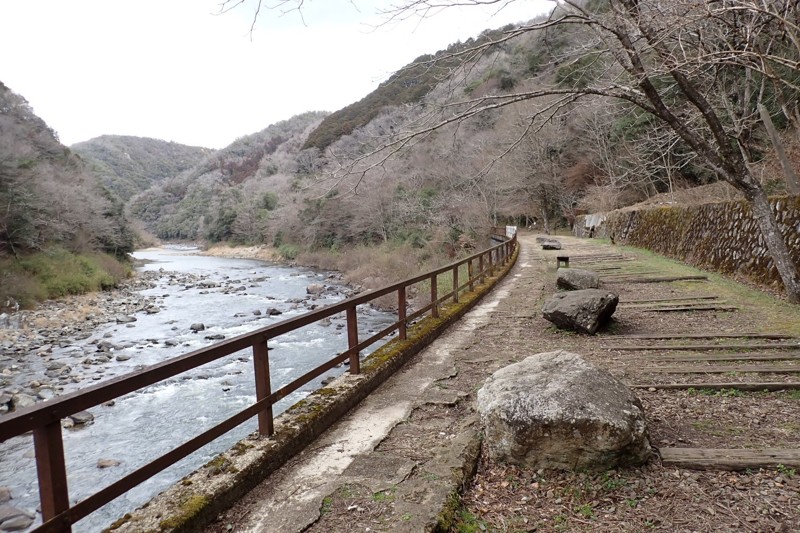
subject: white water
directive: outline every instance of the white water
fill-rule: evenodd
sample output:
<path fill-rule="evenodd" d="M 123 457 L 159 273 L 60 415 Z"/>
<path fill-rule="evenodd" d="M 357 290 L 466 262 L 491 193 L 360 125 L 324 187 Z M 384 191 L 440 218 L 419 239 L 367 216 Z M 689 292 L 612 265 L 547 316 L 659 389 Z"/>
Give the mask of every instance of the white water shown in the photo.
<path fill-rule="evenodd" d="M 309 302 L 293 303 L 287 301 L 306 298 L 306 287 L 313 282 L 336 287 L 324 273 L 269 264 L 257 261 L 199 256 L 174 249 L 155 249 L 135 253 L 136 258 L 150 261 L 141 270 L 164 271 L 156 286 L 141 293 L 157 297 L 161 311 L 155 314 L 137 313 L 133 325 L 111 324 L 98 329 L 92 336 L 55 350 L 51 360 L 63 360 L 76 368 L 95 347 L 92 341 L 106 340 L 123 347 L 108 355 L 130 355 L 130 360 L 85 366 L 85 380 L 62 391 L 66 392 L 116 376 L 210 344 L 205 335 L 222 334 L 227 338 L 307 312 L 310 305 L 322 306 L 341 300 L 344 296 L 336 290 Z M 248 349 L 116 400 L 115 405 L 93 407 L 94 423 L 84 428 L 63 430 L 70 499 L 73 504 L 255 402 L 252 356 Z M 347 348 L 345 316 L 335 316 L 329 326 L 311 325 L 270 341 L 270 369 L 273 391 Z M 95 532 L 147 500 L 256 429 L 253 419 L 112 502 L 74 526 L 76 532 Z M 0 486 L 10 486 L 13 495 L 12 506 L 31 511 L 39 507 L 32 438 L 24 436 L 0 444 Z M 365 337 L 394 321 L 394 316 L 359 307 L 359 331 Z M 320 386 L 322 377 L 276 404 L 276 415 Z M 18 376 L 19 384 L 41 378 L 44 363 L 35 360 Z M 187 273 L 221 285 L 206 289 L 185 284 Z M 122 464 L 99 470 L 97 460 L 114 459 Z M 202 321 L 207 329 L 197 334 L 189 330 L 190 324 Z M 264 311 L 274 307 L 284 314 L 269 318 Z M 224 293 L 223 287 L 242 287 L 246 290 Z M 170 347 L 163 345 L 165 339 L 177 340 L 179 345 Z M 335 369 L 327 375 L 337 375 L 345 369 Z"/>

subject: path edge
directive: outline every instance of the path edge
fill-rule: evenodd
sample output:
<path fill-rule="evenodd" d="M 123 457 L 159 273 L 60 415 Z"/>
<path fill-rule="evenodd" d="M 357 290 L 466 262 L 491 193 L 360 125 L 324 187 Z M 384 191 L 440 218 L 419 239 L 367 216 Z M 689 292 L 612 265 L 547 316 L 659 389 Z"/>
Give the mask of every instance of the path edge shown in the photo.
<path fill-rule="evenodd" d="M 437 338 L 475 306 L 503 280 L 516 264 L 522 245 L 518 244 L 508 262 L 501 267 L 496 267 L 494 275 L 486 277 L 486 281 L 472 292 L 460 295 L 460 302 L 442 307 L 439 318 L 427 317 L 408 329 L 408 338 L 404 341 L 394 339 L 364 359 L 360 375 L 345 374 L 326 387 L 319 389 L 275 418 L 275 434 L 268 438 L 245 438 L 132 512 L 125 515 L 103 530 L 103 533 L 199 533 L 251 490 L 299 453 L 383 383 L 409 360 Z M 474 466 L 465 465 L 463 485 L 469 481 L 468 471 L 474 471 Z M 448 513 L 443 509 L 438 518 L 444 518 Z"/>

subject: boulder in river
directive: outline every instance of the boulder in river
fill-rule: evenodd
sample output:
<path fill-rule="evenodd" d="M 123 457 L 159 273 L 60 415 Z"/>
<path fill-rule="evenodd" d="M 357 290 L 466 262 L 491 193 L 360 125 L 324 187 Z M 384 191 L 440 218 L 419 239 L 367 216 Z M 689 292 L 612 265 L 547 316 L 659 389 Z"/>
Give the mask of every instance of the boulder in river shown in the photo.
<path fill-rule="evenodd" d="M 190 330 L 194 332 L 204 331 L 206 326 L 202 323 L 194 323 L 190 326 Z"/>
<path fill-rule="evenodd" d="M 313 283 L 315 284 L 311 284 L 306 287 L 306 293 L 310 295 L 318 295 L 324 292 L 325 290 L 325 286 L 321 284 L 319 284 Z"/>
<path fill-rule="evenodd" d="M 71 419 L 76 426 L 84 426 L 90 424 L 94 421 L 94 415 L 87 411 L 80 411 L 69 416 L 68 418 Z"/>
<path fill-rule="evenodd" d="M 12 395 L 12 405 L 14 409 L 19 409 L 31 406 L 35 404 L 37 400 L 32 396 L 27 394 L 21 393 Z"/>
<path fill-rule="evenodd" d="M 592 365 L 576 354 L 562 351 L 532 355 L 519 362 L 500 369 L 487 379 L 477 396 L 477 404 L 485 434 L 484 443 L 489 456 L 498 461 L 525 466 L 532 469 L 605 470 L 619 466 L 640 465 L 647 461 L 651 454 L 642 404 L 628 388 L 606 371 Z"/>
<path fill-rule="evenodd" d="M 267 309 L 267 315 L 270 316 L 276 316 L 281 315 L 284 313 L 283 312 L 274 307 L 272 308 Z"/>
<path fill-rule="evenodd" d="M 97 462 L 97 469 L 104 469 L 109 468 L 120 465 L 120 461 L 112 459 L 99 459 Z"/>
<path fill-rule="evenodd" d="M 127 315 L 119 315 L 115 317 L 115 321 L 120 324 L 124 323 L 128 323 L 135 322 L 138 320 L 135 317 Z"/>
<path fill-rule="evenodd" d="M 0 486 L 0 504 L 6 503 L 11 500 L 12 497 L 10 488 L 6 486 Z"/>
<path fill-rule="evenodd" d="M 17 508 L 7 504 L 0 504 L 0 531 L 20 531 L 28 529 L 34 521 L 35 514 Z"/>

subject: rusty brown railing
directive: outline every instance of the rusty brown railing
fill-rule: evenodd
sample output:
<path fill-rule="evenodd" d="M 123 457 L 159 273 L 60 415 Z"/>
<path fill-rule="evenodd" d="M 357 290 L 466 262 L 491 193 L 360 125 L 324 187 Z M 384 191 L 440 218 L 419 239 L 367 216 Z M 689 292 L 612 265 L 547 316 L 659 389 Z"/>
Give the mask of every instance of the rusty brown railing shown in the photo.
<path fill-rule="evenodd" d="M 272 404 L 349 359 L 349 372 L 360 374 L 360 351 L 397 330 L 399 339 L 406 339 L 408 323 L 429 312 L 432 317 L 438 317 L 440 305 L 447 300 L 459 301 L 459 293 L 473 288 L 510 259 L 517 244 L 516 237 L 505 237 L 505 228 L 493 230 L 506 241 L 453 263 L 386 287 L 355 296 L 342 301 L 162 362 L 132 373 L 8 414 L 0 419 L 0 442 L 29 432 L 33 434 L 43 524 L 33 531 L 40 532 L 70 532 L 73 524 L 129 490 L 253 417 L 257 416 L 259 433 L 264 437 L 274 434 Z M 255 376 L 256 403 L 109 485 L 74 505 L 70 506 L 63 446 L 61 420 L 71 415 L 154 384 L 246 348 L 252 348 Z M 275 391 L 271 390 L 268 354 L 268 340 L 342 312 L 346 313 L 348 349 Z M 392 293 L 398 293 L 398 321 L 359 343 L 356 307 Z M 410 314 L 406 314 L 406 289 L 425 280 L 430 282 L 430 304 Z M 437 277 L 450 271 L 453 279 L 452 291 L 439 297 Z M 465 264 L 467 268 L 467 280 L 460 284 L 459 270 Z"/>

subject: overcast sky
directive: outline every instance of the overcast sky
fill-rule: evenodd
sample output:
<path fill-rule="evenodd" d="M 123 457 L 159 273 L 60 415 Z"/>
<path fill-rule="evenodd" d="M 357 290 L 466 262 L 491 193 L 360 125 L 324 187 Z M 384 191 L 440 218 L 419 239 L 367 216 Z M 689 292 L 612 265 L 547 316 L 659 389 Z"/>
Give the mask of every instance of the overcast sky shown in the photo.
<path fill-rule="evenodd" d="M 309 110 L 335 111 L 365 96 L 392 73 L 420 55 L 434 52 L 486 29 L 528 20 L 552 7 L 548 0 L 515 0 L 498 12 L 498 5 L 447 10 L 429 18 L 373 29 L 383 18 L 375 13 L 381 7 L 403 0 L 306 0 L 302 15 L 263 9 L 251 36 L 250 31 L 256 0 L 248 0 L 241 6 L 219 16 L 219 0 L 0 0 L 0 81 L 28 100 L 35 112 L 47 122 L 67 145 L 105 134 L 137 135 L 214 148 L 224 147 L 238 137 L 261 130 L 271 124 Z"/>

